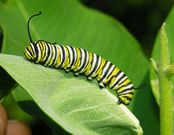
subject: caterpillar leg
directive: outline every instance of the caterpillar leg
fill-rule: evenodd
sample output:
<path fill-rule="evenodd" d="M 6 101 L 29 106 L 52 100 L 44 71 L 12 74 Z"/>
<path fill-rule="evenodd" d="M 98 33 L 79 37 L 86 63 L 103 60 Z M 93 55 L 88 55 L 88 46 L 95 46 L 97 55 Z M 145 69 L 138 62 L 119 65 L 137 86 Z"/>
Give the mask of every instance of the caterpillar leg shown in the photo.
<path fill-rule="evenodd" d="M 65 69 L 66 74 L 67 73 L 70 72 L 70 69 Z"/>
<path fill-rule="evenodd" d="M 87 81 L 88 80 L 90 81 L 94 79 L 91 77 L 87 77 Z"/>
<path fill-rule="evenodd" d="M 118 102 L 119 105 L 123 103 L 123 102 L 119 97 Z"/>
<path fill-rule="evenodd" d="M 79 76 L 79 73 L 75 72 L 73 73 L 75 77 Z"/>
<path fill-rule="evenodd" d="M 99 84 L 98 82 L 99 86 L 101 89 L 105 87 L 106 86 L 102 83 L 104 82 L 99 82 Z"/>

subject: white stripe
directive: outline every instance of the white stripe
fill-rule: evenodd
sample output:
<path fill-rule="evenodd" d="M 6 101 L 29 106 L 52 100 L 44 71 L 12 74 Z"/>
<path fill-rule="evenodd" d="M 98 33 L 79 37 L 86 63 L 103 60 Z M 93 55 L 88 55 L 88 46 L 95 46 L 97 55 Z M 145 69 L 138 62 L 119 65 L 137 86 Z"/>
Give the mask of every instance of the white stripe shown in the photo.
<path fill-rule="evenodd" d="M 36 53 L 34 47 L 34 46 L 31 42 L 30 45 L 33 51 L 34 55 L 34 57 L 36 57 Z"/>
<path fill-rule="evenodd" d="M 27 49 L 25 49 L 25 53 L 29 55 L 28 56 L 27 59 L 29 56 L 29 59 L 32 59 L 32 56 L 31 55 Z"/>
<path fill-rule="evenodd" d="M 51 57 L 51 58 L 49 62 L 48 64 L 49 66 L 53 64 L 52 63 L 51 60 L 55 58 L 55 51 L 53 45 L 51 45 L 49 46 L 53 49 L 50 50 L 52 50 L 50 54 L 51 55 L 50 57 Z M 52 56 L 52 54 L 52 52 L 54 56 L 52 58 L 51 56 Z"/>
<path fill-rule="evenodd" d="M 132 83 L 128 85 L 123 88 L 126 89 L 133 87 L 133 84 Z"/>
<path fill-rule="evenodd" d="M 71 65 L 73 61 L 71 60 L 73 60 L 73 56 L 72 49 L 71 50 L 70 46 L 67 46 L 69 53 L 70 57 L 69 55 L 70 59 L 70 60 L 68 68 L 70 68 L 70 64 Z"/>
<path fill-rule="evenodd" d="M 112 71 L 113 73 L 114 69 L 116 66 L 113 64 L 110 69 L 107 75 L 103 80 L 104 83 L 107 78 L 108 78 Z"/>
<path fill-rule="evenodd" d="M 126 76 L 122 78 L 118 84 L 119 85 L 125 81 L 128 77 Z"/>
<path fill-rule="evenodd" d="M 96 71 L 97 71 L 101 64 L 102 60 L 101 56 L 99 56 L 99 60 L 98 61 L 94 61 L 98 63 L 97 67 L 91 76 L 92 77 L 94 77 L 96 75 Z"/>
<path fill-rule="evenodd" d="M 57 63 L 57 61 L 59 54 L 58 56 L 57 45 L 53 45 L 56 47 L 53 47 L 54 51 L 55 52 L 57 52 L 57 56 L 56 53 L 54 55 L 55 60 L 53 64 L 54 67 Z"/>
<path fill-rule="evenodd" d="M 72 69 L 74 70 L 74 64 L 76 63 L 77 57 L 77 53 L 75 47 L 72 47 L 74 51 L 74 62 L 71 68 Z"/>
<path fill-rule="evenodd" d="M 80 48 L 81 56 L 80 61 L 81 59 L 80 65 L 77 70 L 79 70 L 82 66 L 84 63 L 85 58 L 84 60 L 85 56 L 85 54 L 84 50 Z"/>
<path fill-rule="evenodd" d="M 93 53 L 92 52 L 93 57 L 92 55 L 93 59 L 93 62 L 89 64 L 91 64 L 91 68 L 90 69 L 86 74 L 87 75 L 89 75 L 92 71 L 94 68 L 96 61 L 96 55 Z M 90 58 L 89 53 L 88 52 L 88 56 L 87 54 L 88 58 L 88 62 Z M 90 77 L 87 79 L 92 79 Z"/>
<path fill-rule="evenodd" d="M 47 55 L 49 55 L 48 59 L 45 64 L 48 65 L 49 61 L 50 63 L 51 55 L 52 51 L 51 46 L 49 43 L 48 46 L 50 49 L 50 54 Z"/>
<path fill-rule="evenodd" d="M 44 62 L 47 56 L 48 51 L 48 47 L 44 41 L 45 51 L 45 58 L 44 56 L 43 60 Z M 46 65 L 45 63 L 44 65 Z"/>
<path fill-rule="evenodd" d="M 39 44 L 37 42 L 36 46 L 38 50 L 38 60 L 37 58 L 36 63 L 38 63 L 41 59 L 41 52 Z"/>
<path fill-rule="evenodd" d="M 61 53 L 57 55 L 60 56 L 59 60 L 60 58 L 60 63 L 57 63 L 55 67 L 58 68 L 62 62 L 63 58 L 62 60 L 63 55 L 61 47 L 58 45 L 57 47 L 57 51 Z"/>
<path fill-rule="evenodd" d="M 62 64 L 63 69 L 67 69 L 66 68 L 64 65 L 68 58 L 67 57 L 67 52 L 65 47 L 63 45 L 62 47 L 64 51 L 64 60 Z M 63 56 L 63 53 L 62 54 Z"/>
<path fill-rule="evenodd" d="M 93 60 L 90 70 L 87 75 L 89 75 L 93 70 L 97 61 L 97 55 L 93 53 Z"/>
<path fill-rule="evenodd" d="M 117 82 L 124 74 L 122 71 L 117 77 L 116 75 L 115 82 L 114 80 L 113 85 L 112 83 L 110 87 L 112 88 L 113 87 L 116 82 L 117 84 Z M 113 88 L 113 89 L 118 86 L 118 84 Z"/>
<path fill-rule="evenodd" d="M 123 91 L 118 92 L 119 95 L 123 95 L 128 93 L 133 90 L 127 90 L 123 92 Z M 125 86 L 123 90 L 128 89 L 134 86 L 131 84 L 127 85 L 129 86 Z"/>
<path fill-rule="evenodd" d="M 101 79 L 104 75 L 109 66 L 111 62 L 108 61 L 103 70 L 102 69 L 102 74 L 99 79 Z"/>
<path fill-rule="evenodd" d="M 83 68 L 79 73 L 84 73 L 85 71 L 84 70 L 86 67 L 88 63 L 89 58 L 89 54 L 87 50 L 86 52 L 86 61 L 84 61 L 85 64 Z M 84 52 L 85 52 L 85 51 L 84 50 Z M 85 55 L 85 54 L 84 53 L 84 55 Z M 85 60 L 85 59 L 84 58 L 84 60 Z"/>

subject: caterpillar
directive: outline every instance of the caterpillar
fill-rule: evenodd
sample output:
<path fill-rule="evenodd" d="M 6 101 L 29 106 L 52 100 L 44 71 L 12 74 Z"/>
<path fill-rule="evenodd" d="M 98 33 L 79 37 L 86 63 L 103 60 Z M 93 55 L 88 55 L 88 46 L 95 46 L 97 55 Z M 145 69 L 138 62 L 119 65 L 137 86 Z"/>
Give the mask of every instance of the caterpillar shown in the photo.
<path fill-rule="evenodd" d="M 107 87 L 111 88 L 110 89 L 115 91 L 118 97 L 118 103 L 121 104 L 121 103 L 126 105 L 130 104 L 131 100 L 132 100 L 135 88 L 130 80 L 123 71 L 122 72 L 119 68 L 109 61 L 94 53 L 88 51 L 84 49 L 78 48 L 71 46 L 56 45 L 56 43 L 51 43 L 43 40 L 39 40 L 35 42 L 33 42 L 30 32 L 30 28 L 29 27 L 30 21 L 33 17 L 38 16 L 42 13 L 40 11 L 39 13 L 32 15 L 28 20 L 27 26 L 28 34 L 30 42 L 29 46 L 26 47 L 24 51 L 24 55 L 26 56 L 27 60 L 49 67 L 55 67 L 53 68 L 63 69 L 68 72 L 69 71 L 73 71 L 74 75 L 79 76 L 77 75 L 82 74 L 86 76 L 88 80 L 96 79 L 98 82 L 100 88 Z"/>

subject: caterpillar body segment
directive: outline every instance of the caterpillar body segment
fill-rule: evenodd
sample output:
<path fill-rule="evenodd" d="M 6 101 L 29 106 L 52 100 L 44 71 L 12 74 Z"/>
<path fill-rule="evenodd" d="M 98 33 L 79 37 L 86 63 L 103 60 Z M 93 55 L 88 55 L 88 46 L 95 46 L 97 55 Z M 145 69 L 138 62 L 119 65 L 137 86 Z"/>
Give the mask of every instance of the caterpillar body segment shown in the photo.
<path fill-rule="evenodd" d="M 109 86 L 108 87 L 116 92 L 119 98 L 119 102 L 125 104 L 129 104 L 133 96 L 134 92 L 134 86 L 125 74 L 125 73 L 109 61 L 94 53 L 89 52 L 86 50 L 79 48 L 78 48 L 71 46 L 67 46 L 51 44 L 43 40 L 39 40 L 38 42 L 32 43 L 25 49 L 24 53 L 27 59 L 36 63 L 38 63 L 48 67 L 52 67 L 56 68 L 63 69 L 68 72 L 73 71 L 76 76 L 80 74 L 86 75 L 88 79 L 95 79 L 98 81 L 99 85 L 101 88 L 105 87 Z"/>

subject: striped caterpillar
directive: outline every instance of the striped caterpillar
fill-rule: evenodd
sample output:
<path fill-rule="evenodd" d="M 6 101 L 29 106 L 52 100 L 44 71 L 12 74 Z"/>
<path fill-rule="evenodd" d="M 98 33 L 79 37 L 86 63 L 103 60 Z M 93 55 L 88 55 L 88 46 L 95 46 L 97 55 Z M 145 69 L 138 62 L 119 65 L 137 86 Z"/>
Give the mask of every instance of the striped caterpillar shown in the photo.
<path fill-rule="evenodd" d="M 125 74 L 125 73 L 109 61 L 94 53 L 88 51 L 84 49 L 78 48 L 71 46 L 65 46 L 53 44 L 43 40 L 39 40 L 35 42 L 33 42 L 33 41 L 30 34 L 29 24 L 31 19 L 35 16 L 37 16 L 41 14 L 41 12 L 37 13 L 39 14 L 35 14 L 30 17 L 27 24 L 28 33 L 30 41 L 30 45 L 24 49 L 24 54 L 28 60 L 45 66 L 52 67 L 60 69 L 63 69 L 68 72 L 69 71 L 73 71 L 74 75 L 78 75 L 81 74 L 86 75 L 87 79 L 91 80 L 95 78 L 98 82 L 100 88 L 107 87 L 108 87 L 116 92 L 118 97 L 118 102 L 119 104 L 124 103 L 122 104 L 128 105 L 130 102 L 133 96 L 135 88 L 129 79 Z"/>

